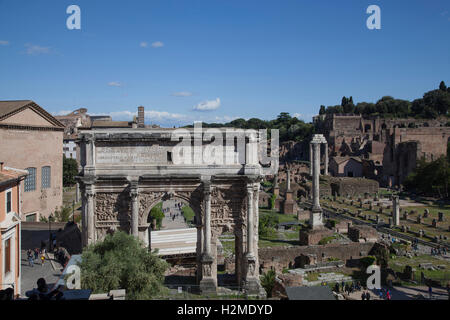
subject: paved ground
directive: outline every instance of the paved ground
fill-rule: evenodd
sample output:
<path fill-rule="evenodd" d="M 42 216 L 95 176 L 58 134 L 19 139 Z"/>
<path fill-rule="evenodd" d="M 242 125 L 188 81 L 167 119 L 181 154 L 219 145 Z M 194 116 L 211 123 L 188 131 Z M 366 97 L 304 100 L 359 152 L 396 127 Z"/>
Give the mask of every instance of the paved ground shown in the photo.
<path fill-rule="evenodd" d="M 188 227 L 186 223 L 181 209 L 177 205 L 181 201 L 173 200 L 167 200 L 163 202 L 162 208 L 165 215 L 162 224 L 162 229 L 183 229 Z"/>
<path fill-rule="evenodd" d="M 422 286 L 406 286 L 402 287 L 394 287 L 390 289 L 392 300 L 415 300 L 419 298 L 419 296 L 423 296 L 424 298 L 429 300 L 428 287 Z M 443 289 L 433 288 L 431 300 L 448 300 L 447 290 Z M 371 296 L 371 300 L 380 300 L 377 289 L 369 291 Z M 350 298 L 358 300 L 362 300 L 361 299 L 362 290 L 358 292 L 354 292 L 350 294 Z"/>
<path fill-rule="evenodd" d="M 41 277 L 45 279 L 47 283 L 53 285 L 58 279 L 61 273 L 61 264 L 54 262 L 56 269 L 55 271 L 50 263 L 47 259 L 42 267 L 39 260 L 35 262 L 34 267 L 29 266 L 26 251 L 29 249 L 40 248 L 41 240 L 48 241 L 49 235 L 48 229 L 43 230 L 35 227 L 31 230 L 22 230 L 21 235 L 22 239 L 21 246 L 21 266 L 22 270 L 21 275 L 21 294 L 24 295 L 26 291 L 33 289 L 36 285 L 37 279 L 41 278 Z"/>

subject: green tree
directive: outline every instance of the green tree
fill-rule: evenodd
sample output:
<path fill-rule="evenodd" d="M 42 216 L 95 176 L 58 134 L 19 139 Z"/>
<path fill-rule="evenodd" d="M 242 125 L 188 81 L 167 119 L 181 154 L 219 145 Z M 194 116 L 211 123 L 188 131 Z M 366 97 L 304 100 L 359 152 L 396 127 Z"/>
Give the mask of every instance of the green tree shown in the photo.
<path fill-rule="evenodd" d="M 269 270 L 260 277 L 261 286 L 265 289 L 268 298 L 272 297 L 272 291 L 275 285 L 275 280 L 276 274 L 274 270 Z"/>
<path fill-rule="evenodd" d="M 421 194 L 438 196 L 442 198 L 450 196 L 448 188 L 450 184 L 450 167 L 446 156 L 442 156 L 434 161 L 428 162 L 423 159 L 420 160 L 417 166 L 411 174 L 405 179 L 404 184 L 405 188 L 409 191 L 414 191 Z"/>
<path fill-rule="evenodd" d="M 276 215 L 272 214 L 266 214 L 260 216 L 258 229 L 259 233 L 259 236 L 268 237 L 273 236 L 276 232 L 275 228 L 278 223 L 279 223 L 279 219 Z"/>
<path fill-rule="evenodd" d="M 447 86 L 446 86 L 444 81 L 441 81 L 440 84 L 439 89 L 443 91 L 446 91 L 447 90 Z"/>
<path fill-rule="evenodd" d="M 182 212 L 185 219 L 187 223 L 192 223 L 194 222 L 195 214 L 191 207 L 187 206 L 183 206 L 182 208 Z"/>
<path fill-rule="evenodd" d="M 76 177 L 78 173 L 78 165 L 75 159 L 67 158 L 63 155 L 63 185 L 66 187 L 72 186 L 76 183 L 75 179 L 75 175 Z"/>
<path fill-rule="evenodd" d="M 59 209 L 55 210 L 54 215 L 54 220 L 57 222 L 68 222 L 68 221 L 73 219 L 72 214 L 72 209 L 69 207 L 62 207 L 58 210 Z"/>
<path fill-rule="evenodd" d="M 146 248 L 133 236 L 119 231 L 107 236 L 104 240 L 88 247 L 82 252 L 82 260 L 79 265 L 81 269 L 81 285 L 83 289 L 90 289 L 95 293 L 103 293 L 118 289 L 126 289 L 126 299 L 136 300 L 151 299 L 165 292 L 163 284 L 164 280 L 164 273 L 168 267 L 168 264 Z"/>
<path fill-rule="evenodd" d="M 326 113 L 326 109 L 324 105 L 321 105 L 320 107 L 319 114 L 321 115 Z"/>
<path fill-rule="evenodd" d="M 162 210 L 162 202 L 160 202 L 152 208 L 150 212 L 150 216 L 151 218 L 156 220 L 156 225 L 157 229 L 160 229 L 162 225 L 162 221 L 164 217 L 164 214 Z"/>

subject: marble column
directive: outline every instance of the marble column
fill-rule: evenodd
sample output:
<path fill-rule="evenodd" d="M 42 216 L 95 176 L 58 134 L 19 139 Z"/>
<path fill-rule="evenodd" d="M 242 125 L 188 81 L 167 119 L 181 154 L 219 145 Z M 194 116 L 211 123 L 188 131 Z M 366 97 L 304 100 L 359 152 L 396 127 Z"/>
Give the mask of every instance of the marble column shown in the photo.
<path fill-rule="evenodd" d="M 394 196 L 392 197 L 393 209 L 393 222 L 394 226 L 399 226 L 400 224 L 400 205 L 399 198 L 398 196 Z"/>
<path fill-rule="evenodd" d="M 254 237 L 254 204 L 253 189 L 253 185 L 249 184 L 247 187 L 248 206 L 247 219 L 247 255 L 250 256 L 255 256 L 253 255 L 253 251 L 254 245 L 253 247 Z"/>
<path fill-rule="evenodd" d="M 211 183 L 209 180 L 203 182 L 204 192 L 204 219 L 203 224 L 204 238 L 203 253 L 201 259 L 201 270 L 200 291 L 203 293 L 217 293 L 217 282 L 216 271 L 212 270 L 215 265 L 214 261 L 217 258 L 212 256 L 211 243 Z"/>
<path fill-rule="evenodd" d="M 311 177 L 313 174 L 313 146 L 311 142 L 309 146 L 310 147 L 309 149 L 310 153 L 309 151 L 310 165 L 310 173 Z"/>
<path fill-rule="evenodd" d="M 132 213 L 131 218 L 131 234 L 136 237 L 138 238 L 139 236 L 139 209 L 138 194 L 138 190 L 136 186 L 132 187 L 130 192 L 131 202 Z"/>
<path fill-rule="evenodd" d="M 254 194 L 255 190 L 255 184 L 252 182 L 247 185 L 247 246 L 246 250 L 247 252 L 245 256 L 246 262 L 246 270 L 245 274 L 244 285 L 245 291 L 249 294 L 259 294 L 261 290 L 259 279 L 259 275 L 257 253 L 257 248 L 255 251 L 255 213 L 256 209 L 255 198 Z"/>
<path fill-rule="evenodd" d="M 314 143 L 313 146 L 313 177 L 312 181 L 313 201 L 313 209 L 320 209 L 320 200 L 319 202 L 320 194 L 319 186 L 320 166 L 320 143 Z"/>
<path fill-rule="evenodd" d="M 211 188 L 210 183 L 206 183 L 208 184 L 205 184 L 204 195 L 205 214 L 204 229 L 204 253 L 208 255 L 211 255 L 211 192 Z"/>
<path fill-rule="evenodd" d="M 82 211 L 82 222 L 81 220 L 82 228 L 82 245 L 83 247 L 87 246 L 88 242 L 88 235 L 87 237 L 88 230 L 87 225 L 88 227 L 87 210 L 87 199 L 86 195 L 84 191 L 84 187 L 83 185 L 82 196 L 81 194 L 82 207 L 81 205 Z"/>
<path fill-rule="evenodd" d="M 94 187 L 92 185 L 88 185 L 86 189 L 87 207 L 86 218 L 87 216 L 87 244 L 89 245 L 94 243 L 95 241 L 95 205 L 94 201 L 95 193 Z"/>
<path fill-rule="evenodd" d="M 86 166 L 92 166 L 93 164 L 93 159 L 92 154 L 93 156 L 92 148 L 93 144 L 93 140 L 89 139 L 87 140 L 86 141 L 85 147 L 86 159 Z"/>
<path fill-rule="evenodd" d="M 329 162 L 328 147 L 328 143 L 323 144 L 325 145 L 325 156 L 324 171 L 324 175 L 329 175 L 328 166 Z"/>
<path fill-rule="evenodd" d="M 310 220 L 309 222 L 312 229 L 318 229 L 323 227 L 323 221 L 322 210 L 320 206 L 320 200 L 319 202 L 320 196 L 319 183 L 320 169 L 320 145 L 321 143 L 318 138 L 317 141 L 312 141 L 313 147 L 313 177 L 312 181 L 313 205 L 310 216 Z"/>

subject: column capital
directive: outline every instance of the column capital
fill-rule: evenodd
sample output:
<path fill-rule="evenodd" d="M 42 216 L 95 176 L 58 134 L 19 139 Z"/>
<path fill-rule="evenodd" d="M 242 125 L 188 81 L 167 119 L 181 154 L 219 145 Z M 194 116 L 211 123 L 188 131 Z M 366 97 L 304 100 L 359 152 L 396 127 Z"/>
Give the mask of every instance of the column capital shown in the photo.
<path fill-rule="evenodd" d="M 206 180 L 202 180 L 203 187 L 203 191 L 205 195 L 209 195 L 210 194 L 212 190 L 212 186 L 210 178 L 209 180 L 205 179 Z"/>
<path fill-rule="evenodd" d="M 139 193 L 137 189 L 131 189 L 130 194 L 130 195 L 132 199 L 132 200 L 136 200 L 139 194 Z"/>
<path fill-rule="evenodd" d="M 96 192 L 95 191 L 92 187 L 93 186 L 88 185 L 85 191 L 87 197 L 92 197 L 94 196 Z"/>

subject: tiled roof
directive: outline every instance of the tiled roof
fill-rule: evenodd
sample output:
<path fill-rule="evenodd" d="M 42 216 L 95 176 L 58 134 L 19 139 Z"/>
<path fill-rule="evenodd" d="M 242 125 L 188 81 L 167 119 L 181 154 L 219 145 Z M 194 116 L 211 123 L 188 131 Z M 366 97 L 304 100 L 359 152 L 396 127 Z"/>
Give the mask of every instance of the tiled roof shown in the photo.
<path fill-rule="evenodd" d="M 31 108 L 41 116 L 47 120 L 56 127 L 62 128 L 65 126 L 60 122 L 53 116 L 33 101 L 31 100 L 13 100 L 9 101 L 0 101 L 0 120 L 7 118 L 11 116 L 16 113 L 20 112 L 22 109 Z"/>
<path fill-rule="evenodd" d="M 21 171 L 17 171 L 12 169 L 2 169 L 4 170 L 0 171 L 0 185 L 4 184 L 9 183 L 27 175 L 27 174 Z"/>
<path fill-rule="evenodd" d="M 0 101 L 0 118 L 1 118 L 33 102 L 30 100 L 13 100 L 11 101 Z"/>

